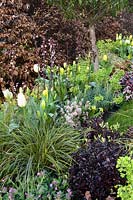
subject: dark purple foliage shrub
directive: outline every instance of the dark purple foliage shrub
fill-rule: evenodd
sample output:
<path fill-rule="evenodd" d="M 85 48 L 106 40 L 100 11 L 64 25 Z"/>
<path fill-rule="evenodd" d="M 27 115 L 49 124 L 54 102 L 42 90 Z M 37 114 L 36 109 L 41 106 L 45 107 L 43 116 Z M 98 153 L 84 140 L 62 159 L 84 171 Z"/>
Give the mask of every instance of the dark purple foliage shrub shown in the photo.
<path fill-rule="evenodd" d="M 107 128 L 103 128 L 99 125 L 100 119 L 96 119 L 91 122 L 91 127 L 93 127 L 93 130 L 88 133 L 87 136 L 87 140 L 86 144 L 75 153 L 73 154 L 73 158 L 74 160 L 70 169 L 69 174 L 69 181 L 70 187 L 73 193 L 73 200 L 79 200 L 83 199 L 86 191 L 90 191 L 92 198 L 92 200 L 98 199 L 99 200 L 104 200 L 111 192 L 111 190 L 115 191 L 114 186 L 120 183 L 123 184 L 124 180 L 120 178 L 119 173 L 116 168 L 116 164 L 118 157 L 124 155 L 125 151 L 123 147 L 115 142 L 114 139 L 119 137 L 119 134 L 109 130 Z"/>
<path fill-rule="evenodd" d="M 128 100 L 133 99 L 133 73 L 131 70 L 130 72 L 126 72 L 126 73 L 120 81 L 120 82 L 123 87 L 123 93 L 125 96 L 126 100 Z"/>

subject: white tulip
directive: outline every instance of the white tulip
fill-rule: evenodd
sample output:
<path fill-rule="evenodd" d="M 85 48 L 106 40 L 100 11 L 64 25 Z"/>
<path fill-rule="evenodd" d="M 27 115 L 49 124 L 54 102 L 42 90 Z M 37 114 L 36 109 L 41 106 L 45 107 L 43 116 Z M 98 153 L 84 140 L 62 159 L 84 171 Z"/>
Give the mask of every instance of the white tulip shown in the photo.
<path fill-rule="evenodd" d="M 7 90 L 2 91 L 5 98 L 8 99 L 12 99 L 13 97 L 13 93 L 8 90 L 10 89 L 5 89 Z"/>
<path fill-rule="evenodd" d="M 26 99 L 23 93 L 21 91 L 19 94 L 18 92 L 17 98 L 17 102 L 19 107 L 25 107 L 27 102 L 26 103 Z"/>
<path fill-rule="evenodd" d="M 125 42 L 125 44 L 130 44 L 130 40 L 128 39 L 126 39 Z"/>
<path fill-rule="evenodd" d="M 40 67 L 39 64 L 34 64 L 33 68 L 34 70 L 34 72 L 38 73 L 40 71 Z"/>

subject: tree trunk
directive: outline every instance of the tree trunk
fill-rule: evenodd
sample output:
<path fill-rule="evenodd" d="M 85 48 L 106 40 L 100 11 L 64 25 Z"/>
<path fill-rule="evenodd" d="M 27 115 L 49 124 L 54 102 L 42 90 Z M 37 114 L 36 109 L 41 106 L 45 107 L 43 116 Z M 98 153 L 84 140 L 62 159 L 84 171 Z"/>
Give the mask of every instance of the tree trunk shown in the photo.
<path fill-rule="evenodd" d="M 97 71 L 99 67 L 98 52 L 96 44 L 96 40 L 95 27 L 94 25 L 90 25 L 89 27 L 90 35 L 91 44 L 92 52 L 92 62 L 94 66 L 94 71 Z"/>

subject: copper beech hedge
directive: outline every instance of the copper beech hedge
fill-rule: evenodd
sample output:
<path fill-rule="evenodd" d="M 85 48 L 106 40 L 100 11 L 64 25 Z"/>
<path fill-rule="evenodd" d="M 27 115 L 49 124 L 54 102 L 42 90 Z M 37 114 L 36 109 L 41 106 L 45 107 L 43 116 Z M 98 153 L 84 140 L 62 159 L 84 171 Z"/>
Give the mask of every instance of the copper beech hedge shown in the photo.
<path fill-rule="evenodd" d="M 89 49 L 90 51 L 89 33 L 88 29 L 82 22 L 78 21 L 71 20 L 66 20 L 60 10 L 55 7 L 51 7 L 47 5 L 45 0 L 3 0 L 0 4 L 0 94 L 3 89 L 8 88 L 15 94 L 19 87 L 21 86 L 24 88 L 28 87 L 31 88 L 34 86 L 34 81 L 37 75 L 33 70 L 33 65 L 37 63 L 43 68 L 47 65 L 61 65 L 65 62 L 70 63 L 74 60 L 80 56 L 85 56 Z M 112 37 L 113 34 L 119 30 L 119 24 L 115 23 L 113 30 L 114 31 L 111 35 L 105 34 L 107 29 L 103 24 L 99 26 L 103 28 L 99 31 L 100 29 L 98 24 L 97 33 L 98 38 L 105 37 Z M 112 23 L 113 18 L 109 22 Z"/>

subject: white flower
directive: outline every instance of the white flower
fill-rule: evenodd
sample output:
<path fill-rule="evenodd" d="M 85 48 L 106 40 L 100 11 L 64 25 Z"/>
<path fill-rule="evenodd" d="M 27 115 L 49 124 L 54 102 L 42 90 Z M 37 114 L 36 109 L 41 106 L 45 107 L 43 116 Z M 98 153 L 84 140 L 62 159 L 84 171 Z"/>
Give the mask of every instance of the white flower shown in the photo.
<path fill-rule="evenodd" d="M 67 115 L 65 115 L 66 120 L 67 122 L 71 121 L 71 117 Z"/>
<path fill-rule="evenodd" d="M 78 113 L 76 111 L 71 114 L 74 116 L 74 117 L 78 115 Z"/>
<path fill-rule="evenodd" d="M 39 64 L 34 64 L 33 68 L 34 70 L 34 72 L 38 73 L 40 71 L 40 67 Z"/>
<path fill-rule="evenodd" d="M 2 91 L 5 98 L 8 99 L 12 99 L 13 97 L 13 93 L 11 92 L 7 89 L 3 91 Z"/>
<path fill-rule="evenodd" d="M 78 115 L 81 115 L 82 111 L 82 109 L 80 108 L 76 108 L 76 111 Z"/>
<path fill-rule="evenodd" d="M 65 69 L 67 67 L 67 63 L 65 63 L 63 65 Z"/>
<path fill-rule="evenodd" d="M 125 42 L 125 44 L 130 44 L 130 40 L 126 39 Z"/>
<path fill-rule="evenodd" d="M 71 113 L 72 111 L 72 107 L 68 105 L 65 107 L 67 113 L 71 112 L 69 113 Z"/>
<path fill-rule="evenodd" d="M 23 91 L 19 92 L 17 98 L 17 102 L 19 107 L 25 107 L 27 102 L 26 103 L 26 99 L 23 93 L 21 92 Z"/>

